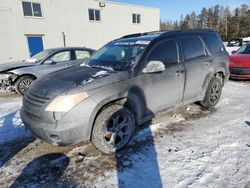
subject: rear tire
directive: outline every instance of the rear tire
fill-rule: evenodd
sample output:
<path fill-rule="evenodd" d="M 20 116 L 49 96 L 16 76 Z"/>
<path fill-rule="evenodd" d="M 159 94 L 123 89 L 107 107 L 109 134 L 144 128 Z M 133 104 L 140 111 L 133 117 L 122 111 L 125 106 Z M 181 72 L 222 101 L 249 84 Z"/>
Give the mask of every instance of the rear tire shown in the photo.
<path fill-rule="evenodd" d="M 216 106 L 220 99 L 222 91 L 222 83 L 220 79 L 216 77 L 213 77 L 210 81 L 209 85 L 208 85 L 204 100 L 199 103 L 204 107 L 208 109 L 213 107 Z"/>
<path fill-rule="evenodd" d="M 15 83 L 15 91 L 20 94 L 23 95 L 26 93 L 29 87 L 34 80 L 35 80 L 34 77 L 30 76 L 23 76 L 19 78 Z"/>
<path fill-rule="evenodd" d="M 95 122 L 92 134 L 92 138 L 91 141 L 95 147 L 103 153 L 107 154 L 111 154 L 124 148 L 126 145 L 130 140 L 134 133 L 135 127 L 135 120 L 134 116 L 131 111 L 127 108 L 123 106 L 119 105 L 112 105 L 103 109 L 98 115 Z"/>

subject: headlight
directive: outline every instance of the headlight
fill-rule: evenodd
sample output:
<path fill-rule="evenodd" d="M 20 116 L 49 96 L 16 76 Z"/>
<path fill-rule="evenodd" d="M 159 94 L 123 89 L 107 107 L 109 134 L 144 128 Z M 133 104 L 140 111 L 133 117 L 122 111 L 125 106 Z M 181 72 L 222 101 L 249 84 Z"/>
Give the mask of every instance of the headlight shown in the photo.
<path fill-rule="evenodd" d="M 0 74 L 0 80 L 4 80 L 9 78 L 12 74 L 8 73 L 4 74 Z"/>
<path fill-rule="evenodd" d="M 67 112 L 73 108 L 76 105 L 87 98 L 88 96 L 88 94 L 84 92 L 82 93 L 70 95 L 60 96 L 56 97 L 53 101 L 52 100 L 46 108 L 45 111 L 58 112 Z"/>

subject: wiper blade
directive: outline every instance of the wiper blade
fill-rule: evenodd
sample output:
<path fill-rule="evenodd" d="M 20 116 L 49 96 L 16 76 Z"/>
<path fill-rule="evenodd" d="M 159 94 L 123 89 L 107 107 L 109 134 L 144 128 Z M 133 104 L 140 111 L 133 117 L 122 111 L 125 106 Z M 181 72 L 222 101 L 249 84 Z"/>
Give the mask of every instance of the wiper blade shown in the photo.
<path fill-rule="evenodd" d="M 115 70 L 111 67 L 101 66 L 90 66 L 93 68 L 101 69 L 110 71 L 114 71 Z"/>

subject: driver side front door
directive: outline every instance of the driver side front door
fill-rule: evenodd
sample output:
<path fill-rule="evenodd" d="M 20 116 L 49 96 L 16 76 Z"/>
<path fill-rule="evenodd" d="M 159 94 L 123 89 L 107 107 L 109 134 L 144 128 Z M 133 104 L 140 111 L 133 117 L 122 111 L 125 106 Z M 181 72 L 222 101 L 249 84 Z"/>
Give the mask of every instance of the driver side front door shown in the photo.
<path fill-rule="evenodd" d="M 170 107 L 175 106 L 181 104 L 183 95 L 185 76 L 185 70 L 183 64 L 179 62 L 178 48 L 175 39 L 169 39 L 162 41 L 155 45 L 149 54 L 147 62 L 154 61 L 160 61 L 164 63 L 166 70 L 162 72 L 154 73 L 150 73 L 142 74 L 141 77 L 143 85 L 143 89 L 148 111 L 148 113 L 156 113 L 166 109 Z"/>

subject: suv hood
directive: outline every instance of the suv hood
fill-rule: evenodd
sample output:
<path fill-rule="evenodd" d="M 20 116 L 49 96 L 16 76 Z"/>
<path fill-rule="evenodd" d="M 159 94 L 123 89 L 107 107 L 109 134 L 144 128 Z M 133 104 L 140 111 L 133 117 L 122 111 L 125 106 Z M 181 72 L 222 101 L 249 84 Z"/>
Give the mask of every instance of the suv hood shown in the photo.
<path fill-rule="evenodd" d="M 73 92 L 77 89 L 77 92 L 86 91 L 92 90 L 100 87 L 127 79 L 128 79 L 128 72 L 118 72 L 85 66 L 79 67 L 81 66 L 76 66 L 52 73 L 44 76 L 37 80 L 30 86 L 29 91 L 43 97 L 50 98 L 60 95 L 64 93 L 69 93 Z"/>
<path fill-rule="evenodd" d="M 12 62 L 8 63 L 0 64 L 0 72 L 13 70 L 14 69 L 25 67 L 36 65 L 34 63 L 30 63 L 21 61 L 18 62 Z"/>

